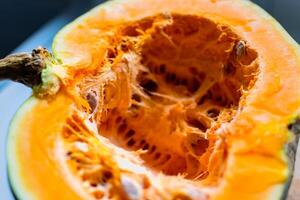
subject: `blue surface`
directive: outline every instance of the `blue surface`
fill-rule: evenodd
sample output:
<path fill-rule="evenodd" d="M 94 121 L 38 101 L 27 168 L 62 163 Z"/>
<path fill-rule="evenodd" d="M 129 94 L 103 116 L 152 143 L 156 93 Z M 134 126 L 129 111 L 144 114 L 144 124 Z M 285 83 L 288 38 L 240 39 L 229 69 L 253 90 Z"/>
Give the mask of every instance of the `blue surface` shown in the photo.
<path fill-rule="evenodd" d="M 6 148 L 6 141 L 9 123 L 15 113 L 19 107 L 31 94 L 31 90 L 28 88 L 20 84 L 7 81 L 2 81 L 0 84 L 0 125 L 0 200 L 13 200 L 15 199 L 9 185 L 7 173 Z M 34 48 L 41 46 L 51 49 L 51 44 L 54 36 L 64 25 L 73 20 L 80 15 L 85 12 L 100 1 L 82 1 L 78 0 L 73 2 L 71 6 L 68 8 L 60 15 L 46 24 L 42 27 L 34 34 L 19 46 L 14 52 L 30 52 Z"/>

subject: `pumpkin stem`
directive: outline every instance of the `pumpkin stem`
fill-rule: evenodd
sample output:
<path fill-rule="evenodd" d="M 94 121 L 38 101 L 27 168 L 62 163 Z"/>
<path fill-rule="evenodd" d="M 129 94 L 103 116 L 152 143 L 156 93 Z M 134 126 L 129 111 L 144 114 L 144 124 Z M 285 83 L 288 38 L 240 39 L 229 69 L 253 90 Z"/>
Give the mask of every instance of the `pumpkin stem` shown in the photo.
<path fill-rule="evenodd" d="M 45 48 L 39 47 L 35 49 L 30 53 L 19 53 L 10 55 L 0 60 L 0 80 L 5 79 L 9 79 L 23 84 L 32 88 L 41 84 L 42 82 L 42 76 L 41 78 L 42 71 L 46 66 L 46 60 L 50 54 Z"/>

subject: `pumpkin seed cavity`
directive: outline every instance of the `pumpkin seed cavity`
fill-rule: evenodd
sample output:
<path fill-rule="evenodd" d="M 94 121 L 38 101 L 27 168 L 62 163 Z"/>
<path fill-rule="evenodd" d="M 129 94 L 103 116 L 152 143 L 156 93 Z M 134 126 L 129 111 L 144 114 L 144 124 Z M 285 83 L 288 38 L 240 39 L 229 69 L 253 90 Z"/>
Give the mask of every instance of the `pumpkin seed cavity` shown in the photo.
<path fill-rule="evenodd" d="M 110 188 L 124 191 L 132 199 L 138 199 L 142 195 L 140 189 L 147 178 L 160 172 L 170 177 L 179 175 L 185 178 L 185 184 L 190 184 L 190 180 L 201 182 L 214 173 L 222 174 L 223 164 L 216 164 L 215 171 L 209 171 L 210 157 L 217 151 L 222 153 L 217 155 L 225 164 L 226 158 L 226 142 L 222 139 L 226 132 L 219 127 L 228 125 L 235 117 L 237 110 L 241 110 L 248 91 L 253 87 L 258 73 L 257 54 L 246 41 L 242 39 L 228 27 L 199 16 L 172 14 L 168 17 L 162 14 L 126 24 L 113 29 L 113 38 L 108 39 L 112 46 L 107 49 L 107 62 L 103 62 L 98 74 L 84 79 L 80 85 L 82 95 L 86 97 L 94 114 L 92 117 L 98 128 L 98 135 L 90 139 L 86 139 L 87 128 L 73 116 L 64 132 L 65 138 L 71 143 L 77 140 L 85 142 L 95 151 L 80 152 L 69 154 L 73 159 L 80 157 L 76 165 L 83 182 L 89 182 L 89 190 L 95 192 L 95 198 L 117 194 L 111 189 L 107 195 L 103 193 L 105 185 L 110 184 Z M 129 177 L 130 170 L 123 168 L 117 161 L 125 158 L 140 171 L 147 171 L 145 177 Z M 104 140 L 109 140 L 111 144 L 100 144 L 98 136 Z M 106 154 L 105 151 L 123 152 Z M 177 195 L 189 196 L 189 193 Z M 147 187 L 151 188 L 151 181 Z"/>

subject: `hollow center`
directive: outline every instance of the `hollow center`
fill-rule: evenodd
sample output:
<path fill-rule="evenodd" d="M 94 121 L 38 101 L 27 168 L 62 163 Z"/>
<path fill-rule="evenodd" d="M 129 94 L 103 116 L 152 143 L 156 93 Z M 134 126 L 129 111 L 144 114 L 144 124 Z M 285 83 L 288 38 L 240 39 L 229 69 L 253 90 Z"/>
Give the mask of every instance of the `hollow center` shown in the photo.
<path fill-rule="evenodd" d="M 116 31 L 115 41 L 110 41 L 112 47 L 107 50 L 107 60 L 106 65 L 97 78 L 101 80 L 101 89 L 87 88 L 87 97 L 93 109 L 101 108 L 97 113 L 97 121 L 100 134 L 110 139 L 115 144 L 130 151 L 135 151 L 149 169 L 162 172 L 167 175 L 176 175 L 181 174 L 190 179 L 202 179 L 209 174 L 208 166 L 209 158 L 217 148 L 216 141 L 221 140 L 215 132 L 224 123 L 229 123 L 235 117 L 235 112 L 241 105 L 241 97 L 253 86 L 258 67 L 255 61 L 257 56 L 256 52 L 243 40 L 228 27 L 205 18 L 196 16 L 175 14 L 165 15 L 161 14 L 124 25 Z M 101 105 L 96 105 L 94 96 L 98 96 Z M 226 160 L 225 152 L 220 159 Z"/>

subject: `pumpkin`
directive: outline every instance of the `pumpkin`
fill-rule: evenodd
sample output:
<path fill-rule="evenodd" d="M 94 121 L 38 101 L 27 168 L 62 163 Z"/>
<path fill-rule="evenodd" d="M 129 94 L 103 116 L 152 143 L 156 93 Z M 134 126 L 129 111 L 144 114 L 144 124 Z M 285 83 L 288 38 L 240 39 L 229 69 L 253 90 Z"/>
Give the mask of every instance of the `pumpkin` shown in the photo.
<path fill-rule="evenodd" d="M 223 199 L 285 199 L 293 169 L 296 140 L 295 134 L 299 133 L 300 93 L 300 53 L 298 45 L 274 19 L 261 9 L 249 1 L 203 0 L 138 0 L 124 1 L 116 0 L 102 4 L 73 22 L 57 34 L 53 44 L 53 55 L 43 48 L 38 48 L 30 54 L 19 54 L 6 57 L 0 63 L 0 76 L 21 82 L 33 88 L 33 96 L 28 99 L 19 110 L 11 123 L 8 140 L 8 165 L 10 181 L 17 197 L 21 199 L 123 199 L 137 200 L 142 199 Z"/>

